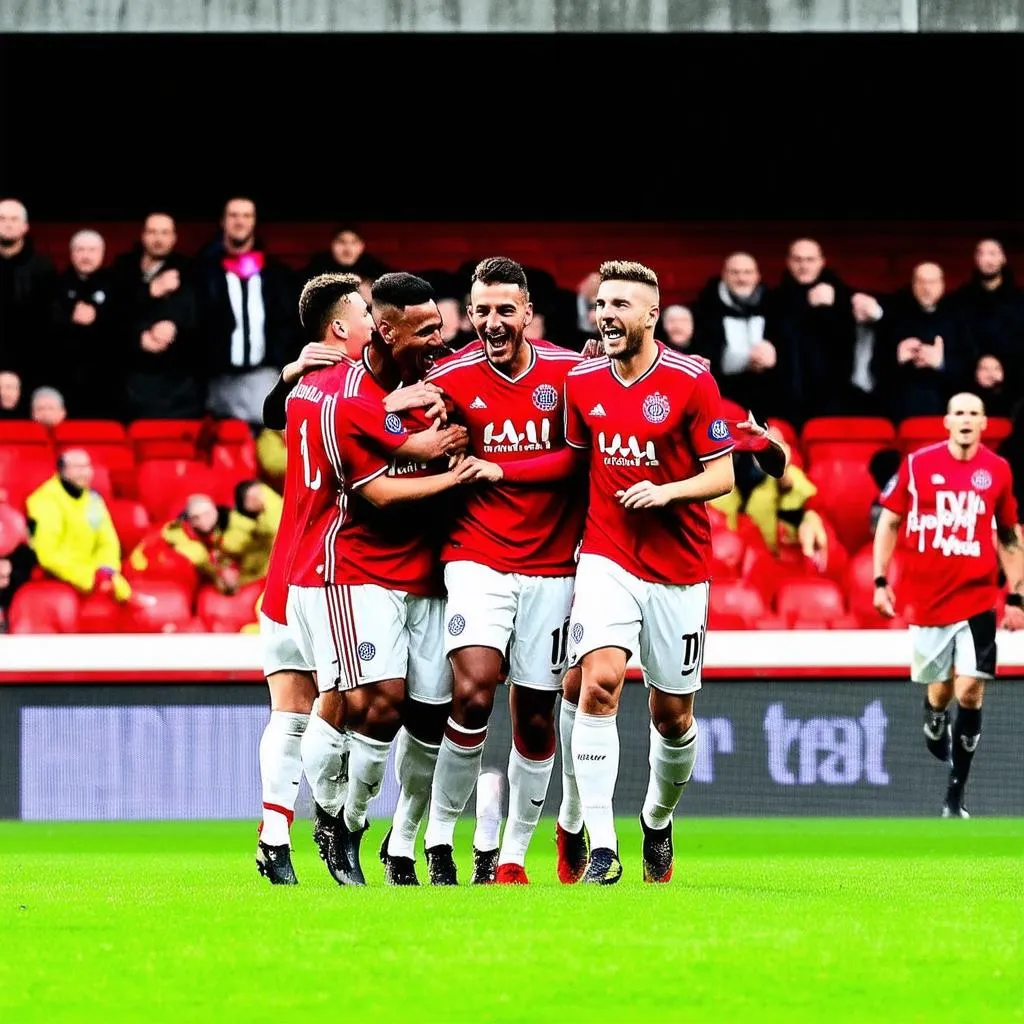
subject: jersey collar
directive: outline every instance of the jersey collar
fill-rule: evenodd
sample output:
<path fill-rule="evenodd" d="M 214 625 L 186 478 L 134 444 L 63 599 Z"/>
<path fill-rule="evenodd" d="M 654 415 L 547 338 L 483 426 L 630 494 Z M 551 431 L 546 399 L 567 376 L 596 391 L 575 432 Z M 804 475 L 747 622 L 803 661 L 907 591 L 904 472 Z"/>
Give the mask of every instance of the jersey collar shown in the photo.
<path fill-rule="evenodd" d="M 625 388 L 630 388 L 638 384 L 648 377 L 657 367 L 660 363 L 665 348 L 659 344 L 657 356 L 647 371 L 631 381 L 623 381 L 615 369 L 615 360 L 609 358 L 609 370 L 612 377 L 619 385 Z"/>
<path fill-rule="evenodd" d="M 537 356 L 536 347 L 528 340 L 524 339 L 524 343 L 529 346 L 531 355 L 527 366 L 521 373 L 514 377 L 510 377 L 494 367 L 486 357 L 486 348 L 484 349 L 485 353 L 485 361 L 490 369 L 502 379 L 509 382 L 515 383 L 520 381 L 526 377 L 534 367 L 537 361 Z"/>

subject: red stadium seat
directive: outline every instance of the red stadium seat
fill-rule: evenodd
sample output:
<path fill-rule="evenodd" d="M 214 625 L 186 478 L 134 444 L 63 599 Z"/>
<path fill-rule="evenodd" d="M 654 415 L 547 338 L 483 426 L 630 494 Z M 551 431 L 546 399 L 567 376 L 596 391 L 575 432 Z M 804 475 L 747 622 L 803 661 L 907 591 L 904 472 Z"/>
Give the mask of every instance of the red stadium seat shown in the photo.
<path fill-rule="evenodd" d="M 124 632 L 143 633 L 191 631 L 193 617 L 190 592 L 182 585 L 169 581 L 153 581 L 132 579 L 133 594 L 123 607 L 121 617 L 121 627 Z"/>
<path fill-rule="evenodd" d="M 746 548 L 746 542 L 738 533 L 726 527 L 712 530 L 712 546 L 713 568 L 715 578 L 721 577 L 740 577 Z"/>
<path fill-rule="evenodd" d="M 884 448 L 896 446 L 896 433 L 893 424 L 888 419 L 872 417 L 818 417 L 808 421 L 801 432 L 801 448 L 809 468 L 816 463 L 832 458 L 868 462 L 875 452 Z"/>
<path fill-rule="evenodd" d="M 40 424 L 32 420 L 0 420 L 0 450 L 22 449 L 27 456 L 51 458 L 55 456 L 53 440 L 48 430 Z"/>
<path fill-rule="evenodd" d="M 235 595 L 221 594 L 215 587 L 207 585 L 200 589 L 196 603 L 197 614 L 208 631 L 238 633 L 246 626 L 258 622 L 255 604 L 263 589 L 264 581 L 260 580 L 242 587 Z"/>
<path fill-rule="evenodd" d="M 926 445 L 943 441 L 949 436 L 943 424 L 943 416 L 920 416 L 906 418 L 898 425 L 897 436 L 900 450 L 905 454 Z M 995 451 L 1001 442 L 1008 437 L 1012 429 L 1012 422 L 1007 417 L 988 417 L 986 430 L 982 434 L 982 441 Z"/>
<path fill-rule="evenodd" d="M 713 631 L 740 631 L 750 629 L 750 625 L 745 617 L 737 613 L 723 612 L 711 610 L 708 617 L 708 628 Z"/>
<path fill-rule="evenodd" d="M 154 523 L 161 524 L 180 515 L 188 496 L 199 493 L 206 494 L 219 504 L 232 504 L 234 482 L 205 463 L 196 460 L 180 459 L 155 459 L 143 463 L 138 470 L 138 496 Z"/>
<path fill-rule="evenodd" d="M 818 490 L 813 505 L 831 525 L 839 539 L 848 552 L 858 550 L 871 536 L 870 509 L 878 494 L 878 488 L 864 461 L 828 460 L 817 463 L 809 475 Z"/>
<path fill-rule="evenodd" d="M 842 588 L 834 581 L 824 578 L 788 579 L 780 587 L 775 599 L 775 611 L 789 623 L 804 622 L 829 623 L 847 615 Z"/>
<path fill-rule="evenodd" d="M 101 594 L 90 594 L 82 599 L 79 607 L 77 631 L 83 633 L 117 633 L 122 632 L 123 607 L 109 595 Z"/>
<path fill-rule="evenodd" d="M 37 634 L 74 633 L 78 631 L 78 622 L 80 599 L 76 590 L 68 584 L 50 580 L 27 582 L 16 591 L 9 612 L 9 629 L 12 634 Z"/>
<path fill-rule="evenodd" d="M 140 502 L 129 499 L 115 498 L 108 502 L 108 506 L 114 526 L 121 544 L 122 558 L 126 557 L 151 527 L 150 520 L 145 507 Z"/>
<path fill-rule="evenodd" d="M 0 558 L 7 556 L 19 545 L 27 541 L 27 526 L 25 516 L 14 506 L 4 503 L 0 503 Z"/>
<path fill-rule="evenodd" d="M 105 502 L 109 503 L 113 498 L 114 491 L 110 473 L 106 466 L 100 463 L 93 462 L 93 477 L 91 488 L 102 496 Z"/>
<path fill-rule="evenodd" d="M 846 587 L 850 612 L 856 616 L 861 626 L 867 628 L 883 628 L 889 624 L 873 607 L 874 581 L 872 544 L 867 543 L 851 557 L 847 570 Z M 897 594 L 897 606 L 899 601 L 900 561 L 898 548 L 887 571 L 887 577 Z"/>
<path fill-rule="evenodd" d="M 53 458 L 27 458 L 18 451 L 0 447 L 0 497 L 6 496 L 6 502 L 22 511 L 27 496 L 56 473 L 56 464 Z"/>
<path fill-rule="evenodd" d="M 740 616 L 751 628 L 767 611 L 760 589 L 744 579 L 724 579 L 713 581 L 710 590 L 710 612 L 717 616 L 724 615 Z"/>
<path fill-rule="evenodd" d="M 134 449 L 136 461 L 141 462 L 153 459 L 196 459 L 197 453 L 196 444 L 203 420 L 138 420 L 129 425 L 127 433 Z"/>

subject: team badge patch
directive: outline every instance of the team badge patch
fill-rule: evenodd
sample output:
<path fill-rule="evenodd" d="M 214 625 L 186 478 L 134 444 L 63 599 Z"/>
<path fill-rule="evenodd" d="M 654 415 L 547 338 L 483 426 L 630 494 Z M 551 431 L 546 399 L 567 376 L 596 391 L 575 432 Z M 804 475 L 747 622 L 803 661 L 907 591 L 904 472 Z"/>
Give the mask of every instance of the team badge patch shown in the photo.
<path fill-rule="evenodd" d="M 668 418 L 670 411 L 670 404 L 668 398 L 657 391 L 647 396 L 644 400 L 642 410 L 644 416 L 651 424 L 661 424 Z"/>
<path fill-rule="evenodd" d="M 533 403 L 538 410 L 545 412 L 551 412 L 557 407 L 558 401 L 558 392 L 551 384 L 541 384 L 533 391 L 532 398 Z"/>
<path fill-rule="evenodd" d="M 449 620 L 447 628 L 451 636 L 458 636 L 465 630 L 466 620 L 461 614 L 455 614 Z"/>
<path fill-rule="evenodd" d="M 388 413 L 385 419 L 384 425 L 387 432 L 393 434 L 403 434 L 404 429 L 401 418 L 397 413 Z"/>
<path fill-rule="evenodd" d="M 572 627 L 571 634 L 573 642 L 579 644 L 582 640 L 584 633 L 584 628 L 582 624 L 577 621 Z"/>
<path fill-rule="evenodd" d="M 992 486 L 992 478 L 988 471 L 983 469 L 979 469 L 972 474 L 971 481 L 972 487 L 977 490 L 984 490 Z"/>
<path fill-rule="evenodd" d="M 708 432 L 709 438 L 715 441 L 724 441 L 730 437 L 730 430 L 727 421 L 719 417 L 710 426 Z"/>
<path fill-rule="evenodd" d="M 376 651 L 375 645 L 370 642 L 363 642 L 358 645 L 357 652 L 358 656 L 361 661 L 370 661 L 375 657 Z"/>

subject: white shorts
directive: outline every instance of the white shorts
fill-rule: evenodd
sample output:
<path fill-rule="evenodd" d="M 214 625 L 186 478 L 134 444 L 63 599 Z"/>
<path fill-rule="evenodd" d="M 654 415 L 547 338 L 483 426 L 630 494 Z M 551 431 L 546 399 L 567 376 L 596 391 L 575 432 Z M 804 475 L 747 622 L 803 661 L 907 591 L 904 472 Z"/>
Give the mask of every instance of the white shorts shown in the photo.
<path fill-rule="evenodd" d="M 268 677 L 277 672 L 284 671 L 312 672 L 312 665 L 305 660 L 291 628 L 287 625 L 276 622 L 261 612 L 259 616 L 260 633 L 262 648 L 262 659 L 264 676 Z"/>
<path fill-rule="evenodd" d="M 689 585 L 664 585 L 641 580 L 610 560 L 597 555 L 582 554 L 579 561 L 570 620 L 569 647 L 569 665 L 575 667 L 588 652 L 607 647 L 621 647 L 630 656 L 638 654 L 646 685 L 671 694 L 688 694 L 700 689 L 709 599 L 709 584 L 705 582 Z"/>
<path fill-rule="evenodd" d="M 508 683 L 539 690 L 559 691 L 567 665 L 567 635 L 569 610 L 572 598 L 573 577 L 548 577 L 499 572 L 476 562 L 455 561 L 445 564 L 444 576 L 448 595 L 446 607 L 445 654 L 470 646 L 490 647 L 502 653 L 508 652 L 509 666 Z"/>
<path fill-rule="evenodd" d="M 911 670 L 911 681 L 925 684 L 951 681 L 954 675 L 978 679 L 993 679 L 996 671 L 996 612 L 991 610 L 947 626 L 909 626 L 913 647 Z"/>
<path fill-rule="evenodd" d="M 393 679 L 406 679 L 408 696 L 427 704 L 443 704 L 452 698 L 452 674 L 443 649 L 444 599 L 418 596 L 369 584 L 313 587 L 289 587 L 287 612 L 290 625 L 294 623 L 303 653 L 315 666 L 319 691 L 347 689 Z"/>

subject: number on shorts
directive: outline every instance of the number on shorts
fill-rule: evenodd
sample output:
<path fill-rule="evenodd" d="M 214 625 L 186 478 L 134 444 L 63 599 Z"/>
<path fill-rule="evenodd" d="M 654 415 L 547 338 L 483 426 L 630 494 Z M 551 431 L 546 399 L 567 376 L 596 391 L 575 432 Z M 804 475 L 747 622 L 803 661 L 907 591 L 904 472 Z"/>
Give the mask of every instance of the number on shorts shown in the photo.
<path fill-rule="evenodd" d="M 551 656 L 552 673 L 557 673 L 564 664 L 567 657 L 567 648 L 570 620 L 567 616 L 561 628 L 554 629 L 551 634 L 552 641 Z"/>
<path fill-rule="evenodd" d="M 704 635 L 704 630 L 682 635 L 682 656 L 681 675 L 686 676 L 691 674 L 700 666 Z"/>
<path fill-rule="evenodd" d="M 303 463 L 304 481 L 306 487 L 312 490 L 319 490 L 322 480 L 320 468 L 317 469 L 315 478 L 311 478 L 311 472 L 307 434 L 308 428 L 308 421 L 303 419 L 299 427 L 300 439 L 300 451 Z"/>

